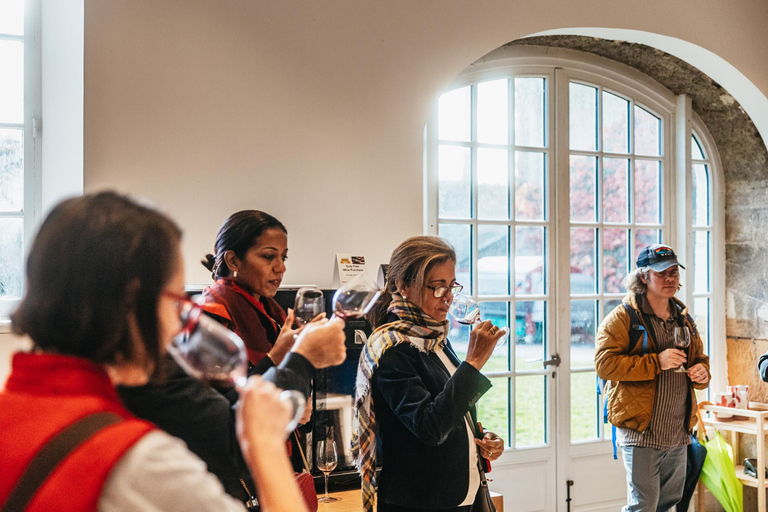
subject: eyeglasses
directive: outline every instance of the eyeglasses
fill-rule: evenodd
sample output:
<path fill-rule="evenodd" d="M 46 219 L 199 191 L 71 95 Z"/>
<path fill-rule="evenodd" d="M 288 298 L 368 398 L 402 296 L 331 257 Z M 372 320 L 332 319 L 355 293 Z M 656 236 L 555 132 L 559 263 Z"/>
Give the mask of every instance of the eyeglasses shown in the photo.
<path fill-rule="evenodd" d="M 458 283 L 454 283 L 449 287 L 442 286 L 436 287 L 426 285 L 426 288 L 431 289 L 435 298 L 442 298 L 449 290 L 453 296 L 459 293 L 463 290 L 463 285 Z"/>
<path fill-rule="evenodd" d="M 199 319 L 203 312 L 200 305 L 191 300 L 185 295 L 176 293 L 171 291 L 165 290 L 161 294 L 168 298 L 175 300 L 177 309 L 182 325 L 181 331 L 191 332 L 197 324 Z"/>

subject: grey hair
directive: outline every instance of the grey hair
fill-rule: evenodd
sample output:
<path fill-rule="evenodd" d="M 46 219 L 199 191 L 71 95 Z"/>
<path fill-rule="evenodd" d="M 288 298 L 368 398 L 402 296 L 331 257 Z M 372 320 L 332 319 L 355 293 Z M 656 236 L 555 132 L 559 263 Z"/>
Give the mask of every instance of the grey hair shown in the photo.
<path fill-rule="evenodd" d="M 623 283 L 628 292 L 636 294 L 644 294 L 647 290 L 647 284 L 643 282 L 643 278 L 647 279 L 649 274 L 650 268 L 648 267 L 638 267 L 627 275 L 624 280 Z"/>

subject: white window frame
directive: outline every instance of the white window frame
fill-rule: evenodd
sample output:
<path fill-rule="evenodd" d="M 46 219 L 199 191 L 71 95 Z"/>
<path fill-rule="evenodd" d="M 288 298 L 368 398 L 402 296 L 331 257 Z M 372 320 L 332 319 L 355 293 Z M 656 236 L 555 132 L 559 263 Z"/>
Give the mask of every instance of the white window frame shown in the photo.
<path fill-rule="evenodd" d="M 724 187 L 719 157 L 712 138 L 703 123 L 692 110 L 690 99 L 676 96 L 649 77 L 632 68 L 608 59 L 578 51 L 531 46 L 503 48 L 475 63 L 461 73 L 447 91 L 495 78 L 510 77 L 509 71 L 522 69 L 525 75 L 573 74 L 595 78 L 591 82 L 618 92 L 628 91 L 628 95 L 663 118 L 663 134 L 666 153 L 663 157 L 662 237 L 664 241 L 676 248 L 682 261 L 692 269 L 692 233 L 690 208 L 691 200 L 691 130 L 695 130 L 710 164 L 711 266 L 710 270 L 711 288 L 710 328 L 709 337 L 712 377 L 711 387 L 718 388 L 726 384 L 725 310 L 714 306 L 725 303 Z M 567 214 L 555 217 L 555 211 L 569 211 L 556 201 L 569 202 L 569 196 L 561 192 L 552 196 L 548 209 L 551 228 L 547 238 L 552 243 L 546 255 L 552 272 L 547 294 L 548 310 L 569 311 L 570 296 L 556 291 L 569 288 L 568 262 L 551 261 L 557 256 L 557 246 L 565 243 L 568 248 L 570 221 Z M 436 100 L 431 117 L 425 128 L 424 195 L 424 233 L 438 234 L 437 105 Z M 550 159 L 549 173 L 560 173 L 560 182 L 568 169 L 568 147 L 555 141 L 568 131 L 567 115 L 561 114 L 557 120 L 552 119 L 553 107 L 547 117 L 553 123 L 548 148 Z M 554 315 L 547 314 L 548 336 L 567 340 L 571 329 L 566 314 L 554 326 Z M 693 272 L 686 272 L 681 299 L 692 309 Z M 584 454 L 605 450 L 592 441 L 570 443 L 571 449 Z M 570 362 L 568 351 L 561 347 L 562 365 L 569 366 Z M 570 401 L 558 396 L 558 408 L 570 407 Z M 570 425 L 558 425 L 559 436 L 566 429 L 570 440 Z M 545 428 L 551 435 L 555 435 L 547 424 Z M 476 224 L 477 218 L 465 223 Z"/>
<path fill-rule="evenodd" d="M 24 110 L 23 125 L 5 124 L 0 123 L 0 127 L 23 128 L 24 160 L 24 196 L 23 219 L 24 240 L 22 254 L 25 261 L 41 211 L 39 198 L 41 194 L 41 178 L 42 140 L 40 128 L 41 112 L 41 0 L 22 0 L 24 4 L 24 35 L 19 37 L 1 36 L 5 39 L 20 40 L 24 45 Z M 1 298 L 0 303 L 0 333 L 9 331 L 7 321 L 3 321 L 19 303 L 20 298 Z M 3 215 L 7 217 L 18 217 L 18 215 Z M 21 269 L 24 273 L 24 264 Z"/>

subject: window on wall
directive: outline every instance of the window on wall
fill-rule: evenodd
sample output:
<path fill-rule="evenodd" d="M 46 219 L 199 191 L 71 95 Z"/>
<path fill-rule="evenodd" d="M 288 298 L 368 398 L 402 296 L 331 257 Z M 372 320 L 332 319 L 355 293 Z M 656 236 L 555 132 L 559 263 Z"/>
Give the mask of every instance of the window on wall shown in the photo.
<path fill-rule="evenodd" d="M 508 65 L 485 69 L 462 76 L 453 89 L 441 96 L 428 127 L 427 168 L 427 219 L 430 231 L 449 240 L 457 250 L 457 279 L 480 304 L 483 318 L 510 327 L 510 342 L 497 349 L 484 371 L 495 384 L 477 405 L 486 427 L 504 434 L 509 446 L 516 449 L 549 446 L 553 435 L 553 409 L 547 404 L 556 391 L 551 369 L 541 364 L 558 352 L 569 368 L 558 375 L 567 378 L 566 395 L 570 402 L 569 432 L 572 444 L 606 439 L 601 404 L 595 393 L 594 347 L 598 324 L 625 296 L 623 278 L 633 269 L 638 251 L 653 243 L 684 244 L 674 238 L 682 221 L 671 214 L 674 189 L 672 142 L 675 103 L 672 94 L 657 95 L 630 81 L 577 69 L 564 70 L 557 66 Z M 687 265 L 695 275 L 691 301 L 702 333 L 708 338 L 712 293 L 712 238 L 711 165 L 693 133 L 692 175 L 693 251 Z M 466 351 L 469 328 L 451 320 L 449 338 L 461 356 Z"/>
<path fill-rule="evenodd" d="M 25 13 L 25 0 L 7 0 L 0 3 L 0 316 L 5 316 L 21 296 L 23 289 L 23 264 L 26 233 L 31 231 L 33 192 L 31 185 L 33 174 L 34 154 L 32 150 L 31 136 L 32 76 L 34 49 L 32 30 L 31 12 Z M 26 2 L 30 8 L 34 2 Z"/>

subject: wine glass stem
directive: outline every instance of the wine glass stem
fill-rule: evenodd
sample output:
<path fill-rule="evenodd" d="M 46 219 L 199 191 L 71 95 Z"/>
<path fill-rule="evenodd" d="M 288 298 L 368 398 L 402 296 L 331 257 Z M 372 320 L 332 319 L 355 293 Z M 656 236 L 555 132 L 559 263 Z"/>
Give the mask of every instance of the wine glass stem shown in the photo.
<path fill-rule="evenodd" d="M 328 499 L 329 497 L 328 486 L 328 482 L 329 474 L 325 472 L 324 471 L 325 487 L 325 498 Z"/>

